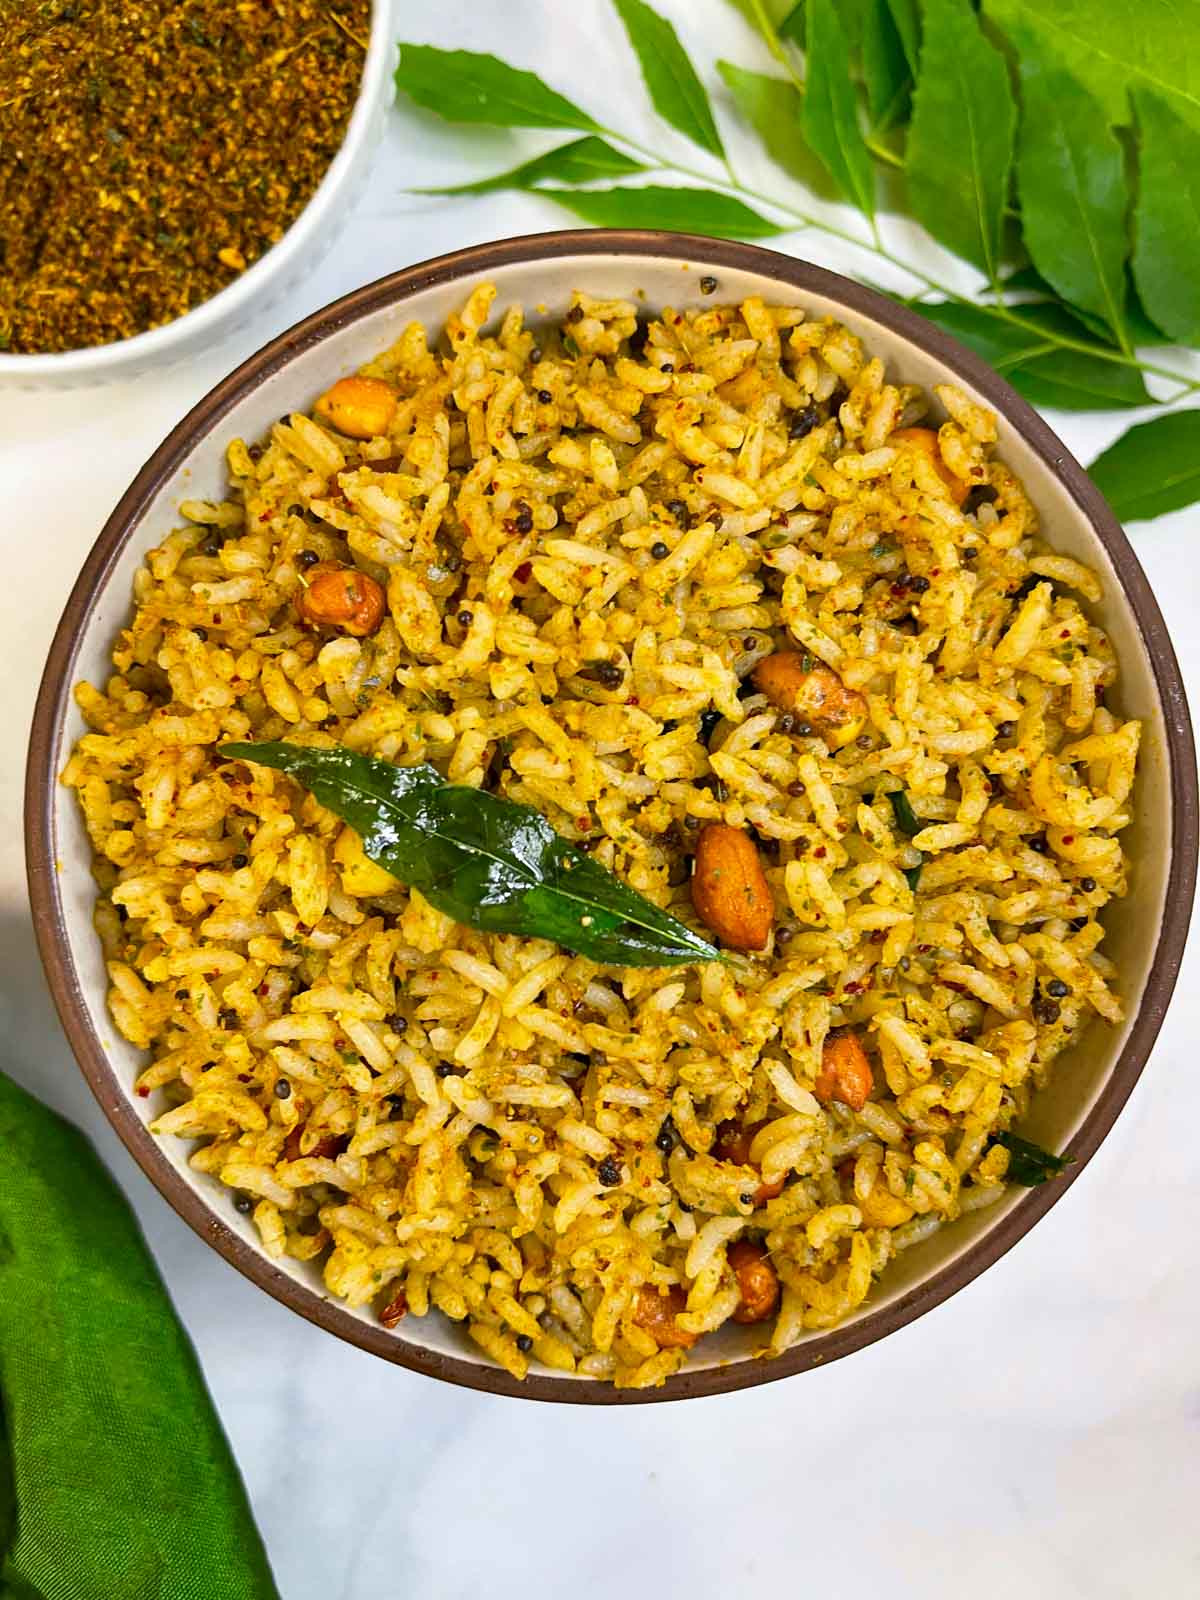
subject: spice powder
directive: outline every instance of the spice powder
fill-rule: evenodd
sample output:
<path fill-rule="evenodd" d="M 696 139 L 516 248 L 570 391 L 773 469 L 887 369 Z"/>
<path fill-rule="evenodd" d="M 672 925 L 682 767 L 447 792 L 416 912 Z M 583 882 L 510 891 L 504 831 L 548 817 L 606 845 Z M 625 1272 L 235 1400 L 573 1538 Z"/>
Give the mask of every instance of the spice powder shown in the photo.
<path fill-rule="evenodd" d="M 340 146 L 358 92 L 370 22 L 370 0 L 51 0 L 14 6 L 0 0 L 0 347 L 23 353 L 61 351 L 115 341 L 170 321 L 217 293 L 276 243 L 306 204 Z"/>

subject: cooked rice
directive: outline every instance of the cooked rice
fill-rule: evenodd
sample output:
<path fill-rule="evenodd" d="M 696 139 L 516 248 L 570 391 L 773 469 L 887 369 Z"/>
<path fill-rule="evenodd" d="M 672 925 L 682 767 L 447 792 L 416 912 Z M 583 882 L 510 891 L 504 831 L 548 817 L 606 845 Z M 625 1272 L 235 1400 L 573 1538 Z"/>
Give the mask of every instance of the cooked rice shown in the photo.
<path fill-rule="evenodd" d="M 764 1239 L 783 1300 L 761 1343 L 773 1354 L 855 1312 L 894 1253 L 1003 1192 L 1009 1154 L 991 1138 L 1019 1119 L 1056 1056 L 1093 1017 L 1120 1020 L 1097 913 L 1127 886 L 1122 848 L 1140 726 L 1105 709 L 1117 669 L 1110 644 L 1073 597 L 1101 598 L 1093 573 L 1045 547 L 1023 487 L 993 454 L 995 419 L 954 387 L 936 388 L 942 465 L 985 492 L 960 511 L 929 455 L 892 436 L 935 404 L 919 389 L 894 383 L 846 327 L 756 299 L 638 320 L 634 303 L 576 294 L 563 325 L 530 329 L 516 306 L 488 334 L 495 290 L 483 284 L 432 349 L 417 323 L 363 372 L 392 382 L 402 397 L 386 434 L 361 444 L 298 412 L 255 447 L 231 441 L 227 500 L 183 505 L 184 523 L 147 555 L 108 685 L 76 691 L 89 726 L 66 767 L 93 841 L 113 1019 L 148 1060 L 135 1088 L 156 1101 L 155 1133 L 197 1141 L 190 1163 L 249 1199 L 266 1252 L 319 1263 L 329 1292 L 386 1318 L 439 1311 L 517 1378 L 531 1362 L 633 1386 L 660 1384 L 688 1358 L 635 1319 L 641 1286 L 681 1286 L 679 1332 L 710 1335 L 740 1303 L 726 1252 L 739 1237 Z M 695 924 L 687 883 L 696 826 L 716 818 L 756 834 L 777 911 L 768 949 L 725 966 L 607 969 L 543 941 L 473 932 L 381 875 L 334 816 L 277 772 L 215 757 L 223 739 L 333 741 L 528 803 L 643 894 Z M 809 653 L 867 697 L 867 733 L 836 752 L 783 717 L 748 678 L 756 663 L 785 644 Z M 389 615 L 373 638 L 311 632 L 296 620 L 303 552 L 355 564 L 387 586 Z M 868 1048 L 875 1088 L 861 1111 L 812 1095 L 829 1030 L 850 1026 Z M 749 1165 L 714 1158 L 715 1129 L 729 1119 L 756 1125 Z M 903 787 L 924 826 L 911 841 L 896 829 L 889 793 Z M 903 876 L 926 857 L 915 894 Z"/>

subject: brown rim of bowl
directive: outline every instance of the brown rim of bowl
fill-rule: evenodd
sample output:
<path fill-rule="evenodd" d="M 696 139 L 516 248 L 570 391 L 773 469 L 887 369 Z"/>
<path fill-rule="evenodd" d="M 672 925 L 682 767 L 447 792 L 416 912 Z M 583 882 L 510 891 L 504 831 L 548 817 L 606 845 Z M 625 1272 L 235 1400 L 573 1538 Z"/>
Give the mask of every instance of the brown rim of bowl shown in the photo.
<path fill-rule="evenodd" d="M 367 1351 L 418 1372 L 486 1392 L 527 1399 L 600 1405 L 649 1403 L 732 1392 L 829 1363 L 878 1340 L 937 1306 L 1005 1254 L 1057 1201 L 1093 1156 L 1134 1087 L 1161 1026 L 1183 955 L 1196 878 L 1198 793 L 1193 738 L 1183 683 L 1167 629 L 1142 568 L 1110 509 L 1065 446 L 1027 403 L 978 357 L 914 312 L 834 272 L 759 247 L 660 231 L 582 230 L 538 234 L 473 246 L 383 277 L 304 319 L 253 355 L 197 404 L 159 446 L 115 507 L 79 574 L 54 637 L 34 712 L 26 782 L 26 852 L 31 905 L 39 949 L 59 1016 L 88 1084 L 131 1155 L 180 1216 L 244 1275 L 307 1320 Z M 457 280 L 483 279 L 500 267 L 562 257 L 618 254 L 673 260 L 704 268 L 744 269 L 773 278 L 802 294 L 820 294 L 888 327 L 955 370 L 999 411 L 1064 485 L 1105 546 L 1134 612 L 1159 693 L 1166 726 L 1172 800 L 1171 860 L 1162 926 L 1142 1002 L 1123 1050 L 1089 1115 L 1065 1151 L 1072 1163 L 1060 1179 L 1028 1191 L 1001 1221 L 943 1268 L 893 1302 L 770 1360 L 742 1359 L 708 1369 L 684 1371 L 656 1390 L 617 1390 L 605 1382 L 532 1375 L 521 1383 L 499 1368 L 424 1349 L 365 1321 L 284 1273 L 227 1226 L 174 1168 L 137 1118 L 91 1024 L 70 955 L 55 864 L 53 800 L 79 636 L 116 558 L 155 494 L 184 461 L 196 437 L 212 430 L 229 408 L 294 357 L 334 331 L 417 291 Z"/>

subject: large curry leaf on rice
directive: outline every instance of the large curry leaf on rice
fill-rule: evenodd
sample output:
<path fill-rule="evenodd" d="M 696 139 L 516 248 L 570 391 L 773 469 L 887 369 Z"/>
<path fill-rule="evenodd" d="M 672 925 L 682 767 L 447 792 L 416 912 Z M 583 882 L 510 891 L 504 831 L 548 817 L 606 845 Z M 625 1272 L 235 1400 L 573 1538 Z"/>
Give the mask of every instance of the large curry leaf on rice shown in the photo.
<path fill-rule="evenodd" d="M 284 742 L 228 743 L 219 750 L 224 759 L 248 761 L 283 771 L 309 789 L 318 801 L 359 833 L 365 854 L 454 920 L 483 930 L 548 939 L 600 963 L 616 966 L 674 965 L 726 959 L 712 945 L 562 838 L 538 811 L 467 786 L 447 784 L 430 765 L 399 766 L 340 747 L 309 747 Z"/>

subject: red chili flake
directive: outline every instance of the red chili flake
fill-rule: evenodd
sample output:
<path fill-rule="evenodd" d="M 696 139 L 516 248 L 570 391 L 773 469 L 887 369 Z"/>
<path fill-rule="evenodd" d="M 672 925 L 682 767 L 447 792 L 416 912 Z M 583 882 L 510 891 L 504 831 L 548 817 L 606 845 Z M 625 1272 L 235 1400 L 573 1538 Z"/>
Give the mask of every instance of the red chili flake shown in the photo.
<path fill-rule="evenodd" d="M 627 698 L 626 704 L 634 706 L 639 706 L 639 700 L 637 696 L 631 696 Z"/>
<path fill-rule="evenodd" d="M 136 1090 L 137 1097 L 145 1098 L 149 1097 L 150 1091 L 147 1087 L 139 1086 Z"/>
<path fill-rule="evenodd" d="M 939 569 L 932 569 L 930 575 L 930 576 L 935 578 L 940 575 L 939 573 Z"/>
<path fill-rule="evenodd" d="M 823 859 L 827 853 L 827 849 L 823 844 L 814 848 L 813 855 L 819 859 Z"/>
<path fill-rule="evenodd" d="M 1074 841 L 1074 835 L 1064 835 L 1062 841 L 1065 847 L 1071 845 Z"/>
<path fill-rule="evenodd" d="M 256 993 L 260 996 L 264 996 L 268 993 L 269 985 L 265 982 L 258 986 Z"/>
<path fill-rule="evenodd" d="M 239 1073 L 237 1076 L 239 1081 L 245 1083 L 252 1081 L 252 1075 L 247 1073 Z"/>
<path fill-rule="evenodd" d="M 519 564 L 514 573 L 515 580 L 520 583 L 525 583 L 529 581 L 532 571 L 532 567 L 530 562 L 526 561 Z"/>
<path fill-rule="evenodd" d="M 407 1313 L 409 1308 L 405 1295 L 401 1289 L 378 1313 L 378 1318 L 381 1324 L 387 1328 L 394 1328 Z"/>
<path fill-rule="evenodd" d="M 928 944 L 922 944 L 917 947 L 919 953 L 927 953 L 933 949 L 932 945 Z"/>
<path fill-rule="evenodd" d="M 590 817 L 586 816 L 581 816 L 576 819 L 578 828 L 584 832 L 590 831 L 592 824 Z"/>
<path fill-rule="evenodd" d="M 1070 629 L 1064 629 L 1060 631 L 1060 638 L 1067 639 L 1070 635 Z"/>

